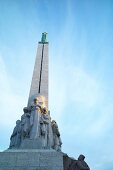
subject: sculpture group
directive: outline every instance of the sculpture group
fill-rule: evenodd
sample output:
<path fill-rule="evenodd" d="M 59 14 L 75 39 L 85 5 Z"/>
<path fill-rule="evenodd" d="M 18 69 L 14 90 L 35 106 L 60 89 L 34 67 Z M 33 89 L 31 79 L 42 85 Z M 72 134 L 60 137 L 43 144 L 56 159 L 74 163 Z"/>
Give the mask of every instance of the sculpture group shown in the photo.
<path fill-rule="evenodd" d="M 21 117 L 21 120 L 17 120 L 16 123 L 16 125 L 11 136 L 10 140 L 10 144 L 9 149 L 20 149 L 23 142 L 25 139 L 34 140 L 40 140 L 41 142 L 41 148 L 39 149 L 54 149 L 58 151 L 61 151 L 61 146 L 62 144 L 59 131 L 58 126 L 55 120 L 53 120 L 51 121 L 50 113 L 47 109 L 45 102 L 45 97 L 43 96 L 39 96 L 35 98 L 34 97 L 33 103 L 28 107 L 26 107 L 23 109 L 24 113 Z"/>

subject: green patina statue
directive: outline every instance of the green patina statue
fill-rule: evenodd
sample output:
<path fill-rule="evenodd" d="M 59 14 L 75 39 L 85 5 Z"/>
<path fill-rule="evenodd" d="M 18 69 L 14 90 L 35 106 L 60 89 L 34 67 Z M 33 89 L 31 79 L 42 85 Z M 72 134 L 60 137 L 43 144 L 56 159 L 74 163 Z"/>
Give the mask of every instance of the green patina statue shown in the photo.
<path fill-rule="evenodd" d="M 42 34 L 41 43 L 47 43 L 47 34 L 49 34 L 45 32 L 43 33 Z"/>

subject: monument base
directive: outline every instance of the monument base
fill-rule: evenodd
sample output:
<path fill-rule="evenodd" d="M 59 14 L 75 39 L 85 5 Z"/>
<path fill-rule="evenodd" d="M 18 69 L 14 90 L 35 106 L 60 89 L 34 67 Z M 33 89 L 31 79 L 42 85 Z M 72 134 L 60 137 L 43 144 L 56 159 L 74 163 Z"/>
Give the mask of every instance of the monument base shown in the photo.
<path fill-rule="evenodd" d="M 10 149 L 3 152 L 0 152 L 0 170 L 63 170 L 63 153 L 54 151 L 55 150 L 38 150 L 34 149 L 26 150 L 14 150 Z"/>
<path fill-rule="evenodd" d="M 28 139 L 23 140 L 21 144 L 19 149 L 42 149 L 41 139 L 39 137 L 38 140 L 34 140 Z"/>

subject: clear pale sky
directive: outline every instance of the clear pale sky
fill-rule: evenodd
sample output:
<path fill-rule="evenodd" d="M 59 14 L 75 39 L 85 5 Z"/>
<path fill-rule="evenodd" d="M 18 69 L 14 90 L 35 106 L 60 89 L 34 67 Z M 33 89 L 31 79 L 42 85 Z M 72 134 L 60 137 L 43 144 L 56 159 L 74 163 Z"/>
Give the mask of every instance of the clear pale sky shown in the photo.
<path fill-rule="evenodd" d="M 30 86 L 34 64 L 38 42 L 40 41 L 42 32 L 48 32 L 49 48 L 49 108 L 51 112 L 51 117 L 57 121 L 60 130 L 63 143 L 63 147 L 62 150 L 69 155 L 76 158 L 82 153 L 86 156 L 86 162 L 88 163 L 92 170 L 113 170 L 113 0 L 44 0 L 0 0 L 0 150 L 2 151 L 9 147 L 9 139 L 15 125 L 16 120 L 20 118 L 23 113 L 23 107 L 25 107 L 27 103 Z"/>

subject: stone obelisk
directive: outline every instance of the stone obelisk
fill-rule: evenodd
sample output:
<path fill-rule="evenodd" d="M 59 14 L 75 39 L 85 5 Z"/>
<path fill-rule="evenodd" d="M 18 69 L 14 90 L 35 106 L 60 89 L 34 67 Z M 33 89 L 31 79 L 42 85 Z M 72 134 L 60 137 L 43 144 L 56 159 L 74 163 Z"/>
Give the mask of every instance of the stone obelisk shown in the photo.
<path fill-rule="evenodd" d="M 90 170 L 88 166 L 84 160 L 84 155 L 79 155 L 78 161 L 74 160 L 61 152 L 61 147 L 62 143 L 58 126 L 55 120 L 51 120 L 50 114 L 48 110 L 48 51 L 47 32 L 42 33 L 42 38 L 38 45 L 37 53 L 36 58 L 33 74 L 30 91 L 28 101 L 28 106 L 23 109 L 24 113 L 21 117 L 21 119 L 16 121 L 16 125 L 10 138 L 10 142 L 9 149 L 3 152 L 0 152 L 0 170 L 68 170 L 68 169 L 72 170 L 77 168 L 77 170 L 84 169 Z"/>
<path fill-rule="evenodd" d="M 51 122 L 51 118 L 48 109 L 48 50 L 47 33 L 45 32 L 43 33 L 42 34 L 42 38 L 38 45 L 37 53 L 36 58 L 33 74 L 30 91 L 28 101 L 28 106 L 23 109 L 24 113 L 21 117 L 21 119 L 16 121 L 16 125 L 10 138 L 10 142 L 9 149 L 4 152 L 0 152 L 0 170 L 63 170 L 63 154 L 59 151 L 61 151 L 61 141 L 60 134 L 57 123 L 53 119 Z"/>
<path fill-rule="evenodd" d="M 33 99 L 39 95 L 45 96 L 46 100 L 46 105 L 48 108 L 48 45 L 49 43 L 47 41 L 47 33 L 45 32 L 43 33 L 42 34 L 42 38 L 40 42 L 38 44 L 37 54 L 36 57 L 34 69 L 32 79 L 30 91 L 29 96 L 28 102 L 28 106 L 30 106 L 32 101 L 33 101 Z"/>

